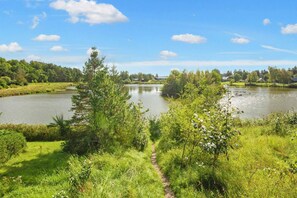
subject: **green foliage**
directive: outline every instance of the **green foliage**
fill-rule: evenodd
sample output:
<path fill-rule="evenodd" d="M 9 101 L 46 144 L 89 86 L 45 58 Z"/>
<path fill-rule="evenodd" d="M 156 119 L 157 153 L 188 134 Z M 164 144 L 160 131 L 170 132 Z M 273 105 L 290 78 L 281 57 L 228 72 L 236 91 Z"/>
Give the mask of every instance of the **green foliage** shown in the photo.
<path fill-rule="evenodd" d="M 220 154 L 228 154 L 229 147 L 232 147 L 231 141 L 233 137 L 237 135 L 238 131 L 234 129 L 233 121 L 230 109 L 231 107 L 228 105 L 224 107 L 218 105 L 210 111 L 206 112 L 206 115 L 202 115 L 200 119 L 196 113 L 192 122 L 194 127 L 199 135 L 198 136 L 199 146 L 206 152 L 213 156 L 213 160 L 211 165 L 213 169 L 215 168 L 218 158 Z"/>
<path fill-rule="evenodd" d="M 23 134 L 25 137 L 27 141 L 57 141 L 62 139 L 58 128 L 56 127 L 49 127 L 45 125 L 39 125 L 19 124 L 1 124 L 0 127 L 0 131 L 1 129 L 6 130 L 10 130 L 18 132 Z"/>
<path fill-rule="evenodd" d="M 2 164 L 6 162 L 12 157 L 19 154 L 26 146 L 26 141 L 25 137 L 21 134 L 13 131 L 4 130 L 0 130 L 0 164 Z"/>
<path fill-rule="evenodd" d="M 65 145 L 66 150 L 75 149 L 77 143 L 82 148 L 87 147 L 87 149 L 78 149 L 81 151 L 92 152 L 100 150 L 103 151 L 114 151 L 120 146 L 125 148 L 134 146 L 142 151 L 146 145 L 148 140 L 146 131 L 145 133 L 146 126 L 142 116 L 141 107 L 130 103 L 128 101 L 130 97 L 122 82 L 121 82 L 117 72 L 114 68 L 110 70 L 104 64 L 104 58 L 99 58 L 97 51 L 93 47 L 93 52 L 84 67 L 84 82 L 77 86 L 78 94 L 72 97 L 74 115 L 72 119 L 73 126 L 81 126 L 82 131 L 77 131 L 73 133 L 70 133 Z M 75 140 L 78 137 L 82 137 L 84 133 L 86 135 L 84 138 Z M 79 154 L 83 154 L 83 152 L 79 152 Z M 70 144 L 75 143 L 75 145 Z"/>
<path fill-rule="evenodd" d="M 163 145 L 160 143 L 157 149 L 158 153 L 158 162 L 164 172 L 169 178 L 172 187 L 177 197 L 294 197 L 297 192 L 296 155 L 297 143 L 295 139 L 293 140 L 288 136 L 279 136 L 262 134 L 262 131 L 270 127 L 266 125 L 260 126 L 256 126 L 252 123 L 248 124 L 242 123 L 244 127 L 240 128 L 241 134 L 238 141 L 238 145 L 229 151 L 229 159 L 220 157 L 214 174 L 208 160 L 210 157 L 198 148 L 195 150 L 192 163 L 182 168 L 180 166 L 182 159 L 181 160 L 182 147 L 175 147 L 165 152 L 159 148 Z"/>
<path fill-rule="evenodd" d="M 173 70 L 168 77 L 165 82 L 162 91 L 162 96 L 177 98 L 179 98 L 186 90 L 186 84 L 190 84 L 194 85 L 197 89 L 198 94 L 202 94 L 203 90 L 208 86 L 206 85 L 217 85 L 221 83 L 221 76 L 218 70 L 214 70 L 211 72 L 207 71 L 203 72 L 197 71 L 196 73 L 183 71 L 184 72 L 180 72 L 176 70 Z"/>
<path fill-rule="evenodd" d="M 149 124 L 150 138 L 153 142 L 157 141 L 161 136 L 161 131 L 160 126 L 161 128 L 160 124 L 161 124 L 159 119 L 157 118 L 151 118 L 153 119 L 149 119 Z"/>
<path fill-rule="evenodd" d="M 87 153 L 90 153 L 98 150 L 99 144 L 99 140 L 97 136 L 87 128 L 85 127 L 75 127 L 74 129 L 69 132 L 66 138 L 66 142 L 62 144 L 64 152 L 65 151 L 74 154 L 83 155 Z"/>
<path fill-rule="evenodd" d="M 65 120 L 63 116 L 64 115 L 56 115 L 53 119 L 54 123 L 50 123 L 49 126 L 50 127 L 58 127 L 60 135 L 62 138 L 66 138 L 68 134 L 70 131 L 70 122 L 69 120 Z"/>
<path fill-rule="evenodd" d="M 6 81 L 7 85 L 13 84 L 20 85 L 26 85 L 30 82 L 79 82 L 82 76 L 80 69 L 57 66 L 53 64 L 49 64 L 36 61 L 32 61 L 29 63 L 23 60 L 17 61 L 19 60 L 10 60 L 8 61 L 1 57 L 0 64 L 0 77 L 1 75 L 0 83 L 0 87 L 3 79 Z M 1 86 L 4 87 L 6 86 Z"/>

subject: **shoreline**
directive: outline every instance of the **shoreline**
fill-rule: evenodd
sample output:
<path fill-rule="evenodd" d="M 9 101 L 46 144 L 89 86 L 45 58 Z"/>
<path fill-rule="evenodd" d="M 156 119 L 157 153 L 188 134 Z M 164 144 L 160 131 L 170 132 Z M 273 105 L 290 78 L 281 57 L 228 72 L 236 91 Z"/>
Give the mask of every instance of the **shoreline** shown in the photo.
<path fill-rule="evenodd" d="M 63 91 L 67 89 L 67 87 L 73 86 L 76 83 L 70 82 L 53 82 L 49 83 L 29 83 L 29 84 L 25 86 L 21 86 L 10 88 L 4 89 L 0 89 L 0 98 L 3 97 L 15 96 L 24 95 L 38 94 L 45 93 L 50 93 L 54 92 Z"/>

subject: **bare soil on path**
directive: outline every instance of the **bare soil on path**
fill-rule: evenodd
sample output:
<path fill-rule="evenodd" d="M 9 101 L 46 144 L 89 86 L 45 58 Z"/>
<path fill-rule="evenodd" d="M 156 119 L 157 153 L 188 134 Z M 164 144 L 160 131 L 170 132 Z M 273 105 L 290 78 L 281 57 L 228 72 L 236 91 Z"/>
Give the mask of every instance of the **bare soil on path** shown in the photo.
<path fill-rule="evenodd" d="M 175 197 L 173 192 L 172 191 L 170 187 L 170 183 L 163 173 L 162 173 L 160 168 L 158 164 L 157 165 L 156 155 L 155 146 L 153 143 L 152 148 L 152 153 L 151 160 L 154 167 L 156 171 L 161 178 L 164 188 L 165 196 L 165 198 L 173 198 Z"/>

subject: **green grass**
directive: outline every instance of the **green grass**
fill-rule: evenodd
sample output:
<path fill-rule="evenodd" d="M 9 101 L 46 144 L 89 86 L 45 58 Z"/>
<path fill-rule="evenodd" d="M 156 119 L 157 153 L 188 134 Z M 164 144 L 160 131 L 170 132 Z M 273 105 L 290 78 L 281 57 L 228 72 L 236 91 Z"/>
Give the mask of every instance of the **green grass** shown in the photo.
<path fill-rule="evenodd" d="M 12 88 L 4 89 L 0 89 L 0 97 L 12 96 L 19 95 L 24 95 L 40 93 L 54 92 L 55 91 L 64 90 L 68 87 L 73 85 L 73 83 L 62 82 L 60 83 L 30 83 L 29 85 L 25 86 L 19 86 Z"/>
<path fill-rule="evenodd" d="M 66 192 L 70 187 L 69 179 L 70 173 L 67 163 L 78 163 L 85 158 L 71 156 L 61 152 L 61 142 L 29 142 L 26 151 L 18 156 L 12 159 L 2 167 L 0 169 L 0 186 L 5 187 L 5 197 L 50 197 L 62 191 Z M 79 193 L 79 197 L 164 197 L 162 184 L 157 174 L 150 163 L 151 146 L 144 152 L 140 152 L 133 150 L 119 152 L 115 154 L 94 154 L 87 157 L 92 163 L 91 175 L 87 183 L 88 186 L 84 192 Z M 18 182 L 17 176 L 21 176 L 22 182 Z"/>
<path fill-rule="evenodd" d="M 249 83 L 243 82 L 233 82 L 232 84 L 228 81 L 226 82 L 222 82 L 222 85 L 226 85 L 238 87 L 254 86 L 259 87 L 277 87 L 292 88 L 296 88 L 296 84 L 290 84 L 274 83 L 252 83 L 250 86 Z"/>
<path fill-rule="evenodd" d="M 168 176 L 173 189 L 178 197 L 271 197 L 296 197 L 297 193 L 297 174 L 290 171 L 290 163 L 294 163 L 297 159 L 297 140 L 292 140 L 291 136 L 282 137 L 274 135 L 266 135 L 262 132 L 269 130 L 268 126 L 248 126 L 240 129 L 242 135 L 239 138 L 237 147 L 230 151 L 228 160 L 225 156 L 220 156 L 218 166 L 213 177 L 210 169 L 204 160 L 200 150 L 196 150 L 195 163 L 184 168 L 180 169 L 179 162 L 181 152 L 181 148 L 172 149 L 165 153 L 159 153 L 158 161 L 162 169 Z M 217 189 L 224 188 L 225 194 L 219 193 L 210 186 L 203 184 L 206 178 L 214 178 Z"/>

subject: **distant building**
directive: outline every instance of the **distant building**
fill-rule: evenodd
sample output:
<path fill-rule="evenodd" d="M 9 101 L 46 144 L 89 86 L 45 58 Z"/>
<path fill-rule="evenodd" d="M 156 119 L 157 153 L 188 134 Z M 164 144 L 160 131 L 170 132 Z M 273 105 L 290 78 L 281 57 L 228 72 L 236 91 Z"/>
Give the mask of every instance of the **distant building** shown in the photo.
<path fill-rule="evenodd" d="M 295 82 L 293 83 L 297 82 L 297 77 L 293 77 L 292 79 L 291 77 L 292 82 Z"/>
<path fill-rule="evenodd" d="M 167 76 L 159 76 L 155 77 L 155 80 L 165 80 L 169 77 Z"/>

